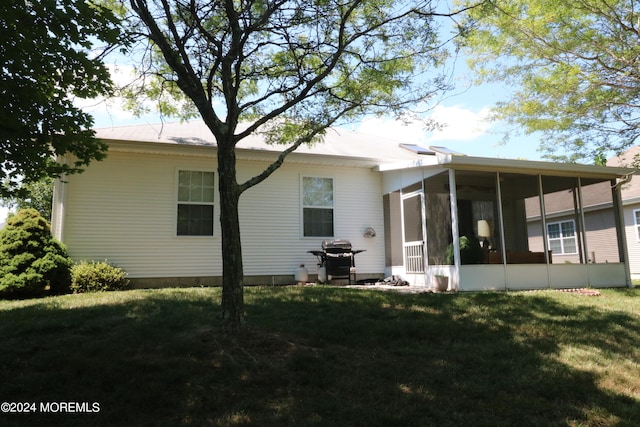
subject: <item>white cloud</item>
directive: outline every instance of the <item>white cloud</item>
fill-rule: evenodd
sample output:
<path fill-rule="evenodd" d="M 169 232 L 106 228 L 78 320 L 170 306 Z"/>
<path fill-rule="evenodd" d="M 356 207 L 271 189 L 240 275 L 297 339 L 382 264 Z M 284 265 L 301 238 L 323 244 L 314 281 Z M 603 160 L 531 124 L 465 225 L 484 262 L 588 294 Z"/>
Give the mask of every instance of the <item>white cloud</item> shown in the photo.
<path fill-rule="evenodd" d="M 477 112 L 458 106 L 447 107 L 443 106 L 437 106 L 426 116 L 426 120 L 421 120 L 417 118 L 401 121 L 386 117 L 372 117 L 362 120 L 357 129 L 360 133 L 373 134 L 397 140 L 401 140 L 427 144 L 438 141 L 453 141 L 457 142 L 470 141 L 480 137 L 487 133 L 490 128 L 489 115 L 490 109 L 486 107 Z M 429 129 L 425 123 L 429 120 L 435 121 L 438 125 L 438 129 Z"/>
<path fill-rule="evenodd" d="M 469 141 L 477 138 L 487 133 L 490 128 L 490 123 L 489 119 L 490 111 L 489 107 L 485 107 L 477 112 L 472 111 L 459 106 L 446 107 L 442 106 L 436 106 L 433 111 L 430 118 L 439 123 L 440 128 L 431 132 L 428 141 L 442 141 L 446 140 L 455 141 Z"/>
<path fill-rule="evenodd" d="M 93 99 L 82 99 L 78 98 L 73 101 L 76 106 L 94 117 L 96 127 L 104 127 L 114 125 L 121 123 L 128 123 L 139 119 L 132 112 L 124 108 L 125 99 L 118 97 L 114 97 L 108 98 L 101 97 Z M 136 75 L 133 67 L 128 65 L 106 64 L 112 79 L 116 87 L 123 87 L 128 85 L 135 81 Z M 154 118 L 158 114 L 152 114 Z"/>
<path fill-rule="evenodd" d="M 458 105 L 450 106 L 438 105 L 421 118 L 408 116 L 402 121 L 387 117 L 370 117 L 363 119 L 357 128 L 359 132 L 387 137 L 391 139 L 408 141 L 427 144 L 440 141 L 464 142 L 473 140 L 487 133 L 490 128 L 489 116 L 490 112 L 489 106 L 476 111 L 471 110 Z M 131 111 L 124 109 L 124 102 L 122 98 L 115 97 L 107 99 L 102 98 L 87 100 L 78 98 L 75 102 L 76 106 L 93 115 L 96 127 L 103 127 L 121 124 L 130 124 L 136 122 L 156 122 L 161 120 L 158 113 L 152 112 L 144 117 L 136 118 Z M 136 80 L 136 74 L 133 66 L 120 64 L 107 64 L 109 70 L 116 87 L 122 87 L 130 84 Z M 439 126 L 437 129 L 429 129 L 426 123 L 430 120 L 437 122 Z"/>
<path fill-rule="evenodd" d="M 396 120 L 392 118 L 376 117 L 369 117 L 362 120 L 356 130 L 361 133 L 379 136 L 397 140 L 419 142 L 426 142 L 426 127 L 424 122 L 413 119 L 406 122 Z"/>

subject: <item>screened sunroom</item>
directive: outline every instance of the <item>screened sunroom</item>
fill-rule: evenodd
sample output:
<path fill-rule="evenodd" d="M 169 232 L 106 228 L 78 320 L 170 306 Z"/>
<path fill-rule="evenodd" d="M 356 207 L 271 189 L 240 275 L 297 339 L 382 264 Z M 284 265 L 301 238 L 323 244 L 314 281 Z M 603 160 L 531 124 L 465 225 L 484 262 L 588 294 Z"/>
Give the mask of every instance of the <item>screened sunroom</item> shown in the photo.
<path fill-rule="evenodd" d="M 620 187 L 633 171 L 629 169 L 571 164 L 562 164 L 435 154 L 423 162 L 382 167 L 384 192 L 386 273 L 404 276 L 412 285 L 432 287 L 436 276 L 447 276 L 449 290 L 497 290 L 590 287 L 622 287 L 630 285 L 630 281 L 621 212 Z"/>

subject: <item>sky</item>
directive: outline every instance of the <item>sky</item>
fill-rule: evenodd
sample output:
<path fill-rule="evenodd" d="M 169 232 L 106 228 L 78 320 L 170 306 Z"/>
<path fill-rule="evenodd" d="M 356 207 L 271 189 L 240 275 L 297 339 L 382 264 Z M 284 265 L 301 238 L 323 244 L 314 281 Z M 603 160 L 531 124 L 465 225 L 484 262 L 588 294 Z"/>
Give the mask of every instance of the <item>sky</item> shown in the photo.
<path fill-rule="evenodd" d="M 508 88 L 495 84 L 486 84 L 479 86 L 471 86 L 467 76 L 469 72 L 464 63 L 464 59 L 458 58 L 454 64 L 449 65 L 453 78 L 454 89 L 448 93 L 425 115 L 441 125 L 437 130 L 427 131 L 422 123 L 415 121 L 408 124 L 389 118 L 368 117 L 357 123 L 349 125 L 350 129 L 366 134 L 385 136 L 398 141 L 417 144 L 424 146 L 443 146 L 466 155 L 484 157 L 513 158 L 532 160 L 541 160 L 541 154 L 537 150 L 540 143 L 533 137 L 523 137 L 502 145 L 502 136 L 500 123 L 489 121 L 489 115 L 492 105 L 501 100 L 507 100 L 509 95 Z M 75 104 L 94 116 L 95 128 L 106 128 L 116 126 L 157 123 L 161 121 L 160 116 L 153 113 L 138 117 L 123 108 L 121 100 L 115 99 L 109 100 L 100 99 L 96 100 L 78 100 Z M 132 78 L 130 66 L 109 64 L 113 79 L 116 85 L 123 85 L 130 82 Z M 6 219 L 7 209 L 0 206 L 0 224 Z"/>
<path fill-rule="evenodd" d="M 414 122 L 407 125 L 392 118 L 380 118 L 370 117 L 350 126 L 351 129 L 366 134 L 385 136 L 398 141 L 414 143 L 424 146 L 443 146 L 466 155 L 484 157 L 517 158 L 532 160 L 539 160 L 541 154 L 537 152 L 538 142 L 533 138 L 511 141 L 505 145 L 501 144 L 502 137 L 499 124 L 491 122 L 488 118 L 492 105 L 508 95 L 507 91 L 497 85 L 485 85 L 478 87 L 470 87 L 464 76 L 459 76 L 457 88 L 449 94 L 429 112 L 429 116 L 441 124 L 441 128 L 431 132 L 426 131 L 422 123 Z M 125 110 L 120 100 L 84 100 L 76 103 L 94 116 L 96 128 L 141 124 L 158 123 L 162 119 L 156 114 L 150 114 L 137 118 L 130 112 Z M 124 83 L 130 78 L 127 72 L 123 72 L 123 67 L 112 67 L 114 78 L 117 82 Z M 0 206 L 0 224 L 7 217 L 7 209 Z"/>
<path fill-rule="evenodd" d="M 451 79 L 454 89 L 443 96 L 427 115 L 441 125 L 440 129 L 428 132 L 420 122 L 414 122 L 407 125 L 391 118 L 367 118 L 358 123 L 348 126 L 353 130 L 366 134 L 368 133 L 426 146 L 434 145 L 443 146 L 466 155 L 487 157 L 516 158 L 532 160 L 541 160 L 541 154 L 537 150 L 540 143 L 533 137 L 523 137 L 502 145 L 503 132 L 499 123 L 489 121 L 489 114 L 492 106 L 499 101 L 506 101 L 510 95 L 508 88 L 498 84 L 484 84 L 480 86 L 471 86 L 470 81 L 471 72 L 467 66 L 463 52 L 451 56 L 443 69 Z M 107 104 L 84 103 L 85 110 L 94 114 L 96 128 L 147 123 L 157 123 L 161 121 L 158 115 L 151 114 L 135 119 L 131 113 L 123 110 L 120 102 L 114 101 Z M 440 40 L 449 43 L 448 48 L 453 49 L 452 37 L 456 32 L 458 18 L 443 18 L 434 22 L 440 34 Z M 112 62 L 120 62 L 119 66 L 111 65 L 112 75 L 116 85 L 125 85 L 131 81 L 130 60 L 121 57 Z M 446 13 L 456 9 L 450 0 L 440 3 L 441 12 Z"/>
<path fill-rule="evenodd" d="M 489 121 L 489 115 L 491 108 L 497 101 L 506 100 L 509 95 L 507 89 L 495 84 L 487 84 L 480 86 L 470 86 L 465 74 L 461 72 L 454 76 L 455 89 L 445 95 L 426 115 L 440 124 L 440 128 L 433 131 L 426 130 L 422 122 L 415 121 L 408 124 L 389 118 L 366 117 L 361 122 L 349 125 L 350 129 L 366 134 L 378 135 L 405 142 L 415 143 L 425 146 L 444 146 L 460 153 L 472 156 L 510 158 L 517 158 L 531 160 L 541 160 L 541 155 L 537 150 L 539 142 L 530 137 L 519 139 L 503 145 L 500 123 Z M 118 99 L 107 102 L 100 100 L 83 101 L 78 104 L 94 116 L 96 129 L 127 125 L 157 123 L 161 121 L 160 116 L 153 113 L 135 118 L 132 113 L 123 109 Z M 131 78 L 123 66 L 111 66 L 116 83 L 125 83 Z"/>

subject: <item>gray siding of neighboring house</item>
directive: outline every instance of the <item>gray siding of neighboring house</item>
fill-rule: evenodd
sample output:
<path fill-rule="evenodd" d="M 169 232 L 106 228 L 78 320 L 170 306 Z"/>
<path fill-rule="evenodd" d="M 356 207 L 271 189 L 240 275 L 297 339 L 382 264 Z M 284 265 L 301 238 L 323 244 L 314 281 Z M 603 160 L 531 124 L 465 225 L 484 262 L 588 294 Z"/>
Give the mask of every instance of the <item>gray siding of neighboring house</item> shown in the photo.
<path fill-rule="evenodd" d="M 584 217 L 585 221 L 586 240 L 588 253 L 586 259 L 590 262 L 603 263 L 615 263 L 620 262 L 620 258 L 615 230 L 615 219 L 610 208 L 585 213 Z M 528 224 L 529 240 L 529 250 L 536 252 L 544 250 L 541 222 L 539 221 L 533 221 Z M 580 259 L 579 254 L 560 254 L 552 253 L 552 261 L 554 264 L 563 263 L 579 263 Z M 552 218 L 551 222 L 559 222 L 573 219 L 573 216 L 560 216 Z"/>

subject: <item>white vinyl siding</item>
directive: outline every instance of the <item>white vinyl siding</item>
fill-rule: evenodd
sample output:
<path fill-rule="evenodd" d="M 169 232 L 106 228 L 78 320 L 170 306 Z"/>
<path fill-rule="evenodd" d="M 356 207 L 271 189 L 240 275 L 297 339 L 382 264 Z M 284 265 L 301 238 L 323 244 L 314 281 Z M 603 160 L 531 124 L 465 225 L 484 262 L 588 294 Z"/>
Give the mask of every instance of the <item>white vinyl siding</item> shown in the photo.
<path fill-rule="evenodd" d="M 334 207 L 335 211 L 334 230 L 335 237 L 351 241 L 353 248 L 366 250 L 355 257 L 358 278 L 372 277 L 365 273 L 384 274 L 384 222 L 382 204 L 380 175 L 368 168 L 321 166 L 290 163 L 284 165 L 264 182 L 248 190 L 240 199 L 240 214 L 242 243 L 245 275 L 263 275 L 292 274 L 300 264 L 305 264 L 310 274 L 317 274 L 317 258 L 307 251 L 321 249 L 321 241 L 327 237 L 303 237 L 301 231 L 302 224 L 301 211 L 301 176 L 332 176 L 334 188 Z M 264 166 L 263 162 L 244 163 L 240 179 L 246 179 L 259 173 Z M 366 238 L 362 235 L 367 227 L 372 227 L 377 233 L 376 238 Z"/>
<path fill-rule="evenodd" d="M 635 231 L 636 241 L 640 241 L 640 209 L 635 209 L 633 212 Z"/>
<path fill-rule="evenodd" d="M 640 278 L 640 209 L 637 203 L 624 207 L 624 218 L 625 226 L 626 244 L 628 251 L 630 272 L 634 278 Z"/>
<path fill-rule="evenodd" d="M 553 254 L 577 254 L 577 245 L 575 223 L 572 219 L 568 221 L 547 223 L 547 231 L 549 247 Z"/>
<path fill-rule="evenodd" d="M 73 260 L 107 260 L 127 271 L 132 278 L 145 277 L 187 277 L 215 275 L 221 268 L 219 257 L 219 239 L 187 239 L 176 236 L 177 211 L 176 207 L 177 193 L 176 170 L 211 170 L 215 169 L 214 158 L 188 158 L 146 154 L 110 152 L 106 160 L 92 163 L 83 174 L 68 177 L 66 187 L 66 214 L 63 239 Z M 217 223 L 218 209 L 216 205 L 214 215 Z"/>
<path fill-rule="evenodd" d="M 222 276 L 219 214 L 219 203 L 214 203 L 214 238 L 186 238 L 176 235 L 178 190 L 177 179 L 178 171 L 216 171 L 215 150 L 208 153 L 196 152 L 194 156 L 111 151 L 104 161 L 92 163 L 83 174 L 69 176 L 65 185 L 65 220 L 62 238 L 74 260 L 108 260 L 128 272 L 131 278 Z M 306 251 L 320 248 L 323 237 L 301 237 L 301 176 L 332 176 L 335 215 L 334 232 L 336 237 L 350 240 L 354 248 L 367 250 L 355 257 L 359 279 L 384 272 L 384 228 L 380 174 L 367 167 L 317 165 L 288 162 L 262 183 L 247 190 L 240 198 L 240 217 L 244 272 L 248 276 L 292 275 L 299 264 L 305 264 L 311 274 L 317 274 L 317 258 Z M 238 180 L 243 181 L 259 174 L 267 164 L 262 161 L 240 160 L 238 164 Z M 364 238 L 363 231 L 368 227 L 374 228 L 378 235 L 374 238 Z M 219 197 L 216 187 L 215 201 Z"/>

